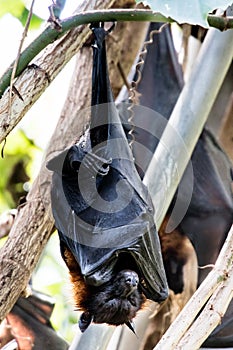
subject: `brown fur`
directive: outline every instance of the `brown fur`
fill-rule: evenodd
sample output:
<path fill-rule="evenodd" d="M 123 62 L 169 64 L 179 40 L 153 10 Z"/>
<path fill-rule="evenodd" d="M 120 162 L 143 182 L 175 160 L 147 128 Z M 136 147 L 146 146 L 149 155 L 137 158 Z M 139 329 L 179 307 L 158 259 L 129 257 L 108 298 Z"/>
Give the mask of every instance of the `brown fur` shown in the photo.
<path fill-rule="evenodd" d="M 193 247 L 188 237 L 183 234 L 180 230 L 176 229 L 171 232 L 167 233 L 166 228 L 169 218 L 170 217 L 166 216 L 163 222 L 159 231 L 163 260 L 168 282 L 169 287 L 176 293 L 181 293 L 184 287 L 184 283 L 183 270 L 190 257 L 193 253 Z"/>
<path fill-rule="evenodd" d="M 173 256 L 177 258 L 177 260 L 178 260 L 184 264 L 186 263 L 189 257 L 190 253 L 192 253 L 193 249 L 192 245 L 188 237 L 183 234 L 177 229 L 173 230 L 173 231 L 168 233 L 166 232 L 166 228 L 169 218 L 170 217 L 166 216 L 160 228 L 159 233 L 163 258 L 165 260 L 167 260 Z"/>
<path fill-rule="evenodd" d="M 85 308 L 86 300 L 91 297 L 91 293 L 90 289 L 86 283 L 85 282 L 80 270 L 80 268 L 78 264 L 70 250 L 67 248 L 65 248 L 64 253 L 64 258 L 69 270 L 71 283 L 72 283 L 73 291 L 73 296 L 77 309 L 82 311 L 86 311 L 86 306 Z"/>

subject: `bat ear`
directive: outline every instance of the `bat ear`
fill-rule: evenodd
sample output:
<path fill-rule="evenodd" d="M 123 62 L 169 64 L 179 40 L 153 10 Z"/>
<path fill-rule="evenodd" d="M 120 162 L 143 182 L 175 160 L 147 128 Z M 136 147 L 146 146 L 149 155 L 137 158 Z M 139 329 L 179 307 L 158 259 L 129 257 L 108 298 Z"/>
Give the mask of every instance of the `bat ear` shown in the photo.
<path fill-rule="evenodd" d="M 135 326 L 133 322 L 131 321 L 129 321 L 125 323 L 128 328 L 137 336 L 135 329 Z"/>
<path fill-rule="evenodd" d="M 63 151 L 54 157 L 49 160 L 46 165 L 47 169 L 51 171 L 56 171 L 54 172 L 62 173 L 63 166 L 66 156 L 68 152 L 68 150 L 64 150 L 66 151 Z"/>
<path fill-rule="evenodd" d="M 88 327 L 92 321 L 93 317 L 87 310 L 85 313 L 84 311 L 80 317 L 79 322 L 79 327 L 82 333 L 83 332 L 88 328 Z"/>

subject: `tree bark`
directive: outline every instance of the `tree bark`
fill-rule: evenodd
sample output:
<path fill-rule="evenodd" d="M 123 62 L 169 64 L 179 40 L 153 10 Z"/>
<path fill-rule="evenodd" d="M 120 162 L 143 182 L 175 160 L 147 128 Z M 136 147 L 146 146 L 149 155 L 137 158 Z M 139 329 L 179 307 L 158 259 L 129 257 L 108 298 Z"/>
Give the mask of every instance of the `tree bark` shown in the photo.
<path fill-rule="evenodd" d="M 50 142 L 45 159 L 42 164 L 40 172 L 29 193 L 25 205 L 20 208 L 8 238 L 5 244 L 0 251 L 0 322 L 7 315 L 26 286 L 33 270 L 37 263 L 43 249 L 54 228 L 54 221 L 51 213 L 50 202 L 50 194 L 51 174 L 46 168 L 46 162 L 57 153 L 77 141 L 83 132 L 88 122 L 90 115 L 91 87 L 92 51 L 89 44 L 80 49 L 82 42 L 87 36 L 87 28 L 82 27 L 69 33 L 58 43 L 53 44 L 40 59 L 40 67 L 54 77 L 63 67 L 70 57 L 71 53 L 80 50 L 77 55 L 77 64 L 67 97 L 67 99 L 56 128 Z M 44 90 L 48 84 L 44 72 L 30 67 L 18 80 L 16 86 L 23 95 L 27 99 L 20 103 L 18 97 L 14 95 L 12 110 L 15 118 L 21 117 Z M 125 68 L 127 75 L 140 44 L 139 36 L 129 39 L 135 31 L 126 28 L 130 25 L 136 25 L 131 22 L 122 24 L 116 30 L 117 40 L 108 39 L 110 44 L 109 53 L 114 59 L 114 64 L 110 61 L 110 80 L 115 79 L 112 73 L 119 61 L 129 61 Z M 106 7 L 112 5 L 113 1 L 99 0 L 97 6 Z M 132 40 L 134 50 L 128 51 L 123 48 L 128 40 Z M 73 41 L 77 34 L 77 30 L 81 31 L 75 45 Z M 121 83 L 117 82 L 116 91 L 118 90 Z M 146 24 L 141 23 L 142 32 Z M 6 116 L 8 107 L 6 102 L 5 109 Z M 132 5 L 133 1 L 126 2 Z M 15 107 L 20 104 L 20 109 Z M 137 23 L 137 31 L 139 27 Z"/>

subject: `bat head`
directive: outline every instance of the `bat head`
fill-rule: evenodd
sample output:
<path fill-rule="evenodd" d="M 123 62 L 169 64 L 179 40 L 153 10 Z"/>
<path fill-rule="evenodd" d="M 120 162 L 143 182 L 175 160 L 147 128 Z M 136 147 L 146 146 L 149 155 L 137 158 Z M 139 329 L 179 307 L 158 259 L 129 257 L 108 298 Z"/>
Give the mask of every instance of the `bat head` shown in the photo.
<path fill-rule="evenodd" d="M 100 286 L 94 286 L 88 285 L 82 275 L 78 264 L 69 249 L 67 247 L 64 251 L 64 257 L 70 272 L 71 280 L 73 286 L 74 298 L 77 308 L 83 312 L 79 321 L 79 329 L 83 332 L 87 329 L 91 322 L 98 323 L 105 323 L 116 326 L 125 324 L 134 332 L 132 320 L 136 315 L 137 311 L 142 308 L 145 298 L 143 294 L 140 290 L 139 276 L 135 271 L 127 269 L 120 270 L 120 266 L 116 269 L 113 272 L 112 278 L 108 282 L 103 284 Z"/>
<path fill-rule="evenodd" d="M 86 309 L 81 316 L 79 322 L 80 331 L 85 331 L 91 322 L 92 321 L 96 323 L 106 323 L 117 326 L 123 324 L 127 324 L 133 331 L 132 323 L 132 319 L 136 316 L 136 312 L 140 309 L 144 300 L 142 294 L 138 291 L 139 282 L 139 278 L 136 272 L 129 270 L 122 270 L 114 275 L 114 276 L 110 282 L 95 290 L 90 299 L 86 300 Z"/>

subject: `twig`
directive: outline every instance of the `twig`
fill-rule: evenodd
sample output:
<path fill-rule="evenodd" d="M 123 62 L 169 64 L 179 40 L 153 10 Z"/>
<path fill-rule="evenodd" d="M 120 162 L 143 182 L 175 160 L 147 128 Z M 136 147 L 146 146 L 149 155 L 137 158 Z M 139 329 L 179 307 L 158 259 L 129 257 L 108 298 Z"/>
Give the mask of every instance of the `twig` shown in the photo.
<path fill-rule="evenodd" d="M 210 14 L 212 15 L 208 15 L 207 20 L 210 26 L 213 27 L 214 27 L 222 31 L 224 31 L 228 29 L 233 28 L 233 16 L 227 16 L 229 17 L 214 15 Z"/>
<path fill-rule="evenodd" d="M 26 23 L 25 26 L 20 43 L 15 61 L 14 62 L 14 63 L 10 80 L 9 100 L 9 105 L 8 109 L 9 113 L 9 119 L 11 114 L 12 99 L 13 85 L 14 79 L 16 75 L 17 66 L 20 58 L 20 56 L 24 41 L 27 35 L 31 19 L 33 12 L 33 8 L 35 1 L 36 0 L 32 0 Z"/>
<path fill-rule="evenodd" d="M 124 84 L 129 92 L 130 88 L 130 83 L 128 81 L 124 71 L 120 62 L 117 63 L 117 67 L 119 70 L 119 72 L 124 83 Z"/>

